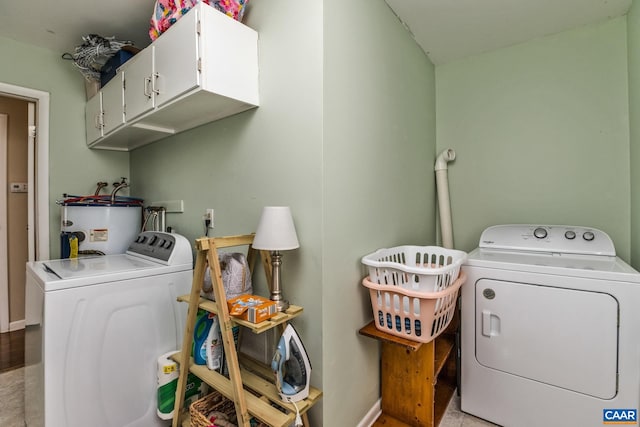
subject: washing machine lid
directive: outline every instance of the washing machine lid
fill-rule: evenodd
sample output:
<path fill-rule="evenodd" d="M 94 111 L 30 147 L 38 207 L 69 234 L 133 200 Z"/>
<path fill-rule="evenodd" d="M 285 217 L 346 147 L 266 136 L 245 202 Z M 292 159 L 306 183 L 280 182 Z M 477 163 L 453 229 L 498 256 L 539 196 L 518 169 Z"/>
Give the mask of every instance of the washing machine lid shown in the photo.
<path fill-rule="evenodd" d="M 45 292 L 113 282 L 192 269 L 190 264 L 170 266 L 138 257 L 124 254 L 117 254 L 95 257 L 88 257 L 31 262 L 27 263 L 27 272 L 36 282 L 41 289 Z"/>
<path fill-rule="evenodd" d="M 154 268 L 158 266 L 158 263 L 135 257 L 120 254 L 115 255 L 68 259 L 63 259 L 44 261 L 43 265 L 62 280 L 81 278 L 120 273 L 134 270 Z"/>

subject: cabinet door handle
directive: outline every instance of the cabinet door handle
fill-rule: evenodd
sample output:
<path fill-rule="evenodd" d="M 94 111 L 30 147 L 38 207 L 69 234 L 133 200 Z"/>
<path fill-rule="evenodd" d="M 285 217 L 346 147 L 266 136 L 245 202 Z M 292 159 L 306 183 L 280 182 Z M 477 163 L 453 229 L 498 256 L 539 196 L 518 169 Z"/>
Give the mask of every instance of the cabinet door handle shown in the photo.
<path fill-rule="evenodd" d="M 144 95 L 148 97 L 147 98 L 151 99 L 152 97 L 152 87 L 151 89 L 152 82 L 151 77 L 145 77 L 144 82 Z"/>
<path fill-rule="evenodd" d="M 95 115 L 94 120 L 96 129 L 102 129 L 104 125 L 103 120 L 103 114 L 101 113 Z"/>
<path fill-rule="evenodd" d="M 157 82 L 159 78 L 159 74 L 157 73 L 153 73 L 153 79 L 152 92 L 157 95 L 161 94 L 159 89 L 157 89 Z"/>

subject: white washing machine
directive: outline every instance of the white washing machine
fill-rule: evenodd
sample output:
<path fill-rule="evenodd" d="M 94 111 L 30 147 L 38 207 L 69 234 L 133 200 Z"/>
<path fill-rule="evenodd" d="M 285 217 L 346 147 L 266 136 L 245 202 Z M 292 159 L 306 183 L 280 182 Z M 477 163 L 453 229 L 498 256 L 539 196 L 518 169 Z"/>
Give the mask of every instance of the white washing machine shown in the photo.
<path fill-rule="evenodd" d="M 25 380 L 25 419 L 28 427 L 150 427 L 168 425 L 156 416 L 157 359 L 164 354 L 181 346 L 187 309 L 186 304 L 176 302 L 177 295 L 189 293 L 192 279 L 192 251 L 188 240 L 180 235 L 158 232 L 144 232 L 138 235 L 125 254 L 83 258 L 31 262 L 27 264 L 26 295 Z"/>
<path fill-rule="evenodd" d="M 574 426 L 578 427 L 601 426 L 603 422 L 624 421 L 637 425 L 637 412 L 640 405 L 640 274 L 616 256 L 614 244 L 606 233 L 592 228 L 565 226 L 504 225 L 487 228 L 482 234 L 478 248 L 471 252 L 462 268 L 468 278 L 461 291 L 461 410 L 502 426 L 527 427 Z"/>

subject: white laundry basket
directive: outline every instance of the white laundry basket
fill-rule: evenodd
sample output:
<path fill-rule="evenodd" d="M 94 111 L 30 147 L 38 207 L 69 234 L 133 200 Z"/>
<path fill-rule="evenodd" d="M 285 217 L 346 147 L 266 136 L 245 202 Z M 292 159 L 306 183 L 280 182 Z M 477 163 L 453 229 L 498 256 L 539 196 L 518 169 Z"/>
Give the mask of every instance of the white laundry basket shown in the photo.
<path fill-rule="evenodd" d="M 458 276 L 461 267 L 468 255 L 462 251 L 433 246 L 399 246 L 397 247 L 380 249 L 362 258 L 362 263 L 368 267 L 369 281 L 382 285 L 398 286 L 408 290 L 434 292 L 444 290 L 454 282 Z"/>
<path fill-rule="evenodd" d="M 377 329 L 396 336 L 424 343 L 434 339 L 445 330 L 453 318 L 458 290 L 467 277 L 460 273 L 460 269 L 467 256 L 465 252 L 433 246 L 401 246 L 392 248 L 381 249 L 362 258 L 362 263 L 368 266 L 369 276 L 362 281 L 363 285 L 369 289 L 374 318 Z"/>

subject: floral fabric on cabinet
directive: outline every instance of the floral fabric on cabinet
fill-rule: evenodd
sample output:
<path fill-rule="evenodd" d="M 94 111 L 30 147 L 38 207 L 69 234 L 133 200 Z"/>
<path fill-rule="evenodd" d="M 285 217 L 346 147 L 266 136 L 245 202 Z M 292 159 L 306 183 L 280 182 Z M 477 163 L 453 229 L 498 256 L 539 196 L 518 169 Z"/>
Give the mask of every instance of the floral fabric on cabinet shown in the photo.
<path fill-rule="evenodd" d="M 156 39 L 181 17 L 200 1 L 198 0 L 156 0 L 154 11 L 150 21 L 149 35 L 152 41 Z M 223 13 L 241 22 L 246 6 L 249 0 L 202 0 L 203 2 L 212 6 Z"/>

